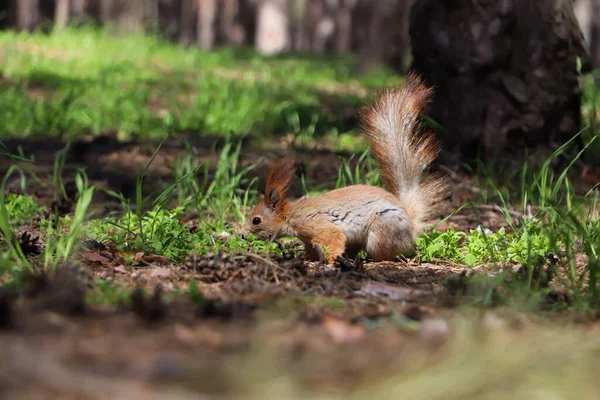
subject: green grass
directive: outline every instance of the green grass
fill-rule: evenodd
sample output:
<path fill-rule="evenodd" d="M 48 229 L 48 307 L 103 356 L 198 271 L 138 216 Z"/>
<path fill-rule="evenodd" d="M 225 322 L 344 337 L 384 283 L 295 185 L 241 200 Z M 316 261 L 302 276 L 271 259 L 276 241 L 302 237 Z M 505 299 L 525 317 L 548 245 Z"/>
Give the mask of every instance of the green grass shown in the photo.
<path fill-rule="evenodd" d="M 313 124 L 312 132 L 337 135 L 342 127 L 331 112 L 324 112 L 321 102 L 342 97 L 347 104 L 358 104 L 362 100 L 350 89 L 363 86 L 351 72 L 352 59 L 345 57 L 322 59 L 313 57 L 301 58 L 262 58 L 250 50 L 221 50 L 210 52 L 183 48 L 153 37 L 135 36 L 116 38 L 91 28 L 48 35 L 4 31 L 0 33 L 0 73 L 3 78 L 0 84 L 0 138 L 53 135 L 71 137 L 87 133 L 98 134 L 115 129 L 123 139 L 134 134 L 144 138 L 163 138 L 165 133 L 192 132 L 215 135 L 280 132 L 288 130 L 295 119 L 303 125 Z M 393 80 L 388 73 L 380 72 L 360 79 L 367 85 L 376 86 Z"/>

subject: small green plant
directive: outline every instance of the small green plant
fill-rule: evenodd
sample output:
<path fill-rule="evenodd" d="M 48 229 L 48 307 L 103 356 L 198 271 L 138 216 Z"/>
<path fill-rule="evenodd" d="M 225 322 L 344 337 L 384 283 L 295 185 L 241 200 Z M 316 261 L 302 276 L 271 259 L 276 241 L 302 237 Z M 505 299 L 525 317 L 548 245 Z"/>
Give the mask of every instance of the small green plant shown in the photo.
<path fill-rule="evenodd" d="M 126 252 L 136 252 L 141 251 L 152 254 L 162 255 L 179 262 L 184 259 L 190 251 L 194 249 L 197 244 L 203 241 L 203 232 L 192 234 L 187 227 L 181 224 L 182 208 L 178 207 L 170 210 L 159 208 L 143 213 L 141 223 L 137 214 L 129 213 L 118 219 L 108 218 L 91 221 L 87 226 L 88 236 L 101 242 L 110 241 L 114 243 L 118 250 Z"/>
<path fill-rule="evenodd" d="M 461 243 L 466 235 L 462 232 L 456 232 L 453 228 L 449 228 L 446 232 L 433 231 L 422 235 L 421 237 L 417 238 L 417 246 L 419 250 L 419 254 L 423 262 L 431 262 L 437 259 L 459 262 L 463 259 L 463 255 L 461 251 Z"/>
<path fill-rule="evenodd" d="M 439 259 L 460 263 L 470 266 L 486 263 L 507 263 L 528 264 L 552 251 L 556 251 L 565 244 L 559 241 L 554 243 L 537 224 L 532 223 L 521 229 L 517 230 L 514 234 L 507 234 L 503 227 L 494 233 L 485 231 L 481 229 L 471 230 L 468 234 L 463 232 L 456 232 L 452 227 L 443 233 L 436 231 L 424 234 L 417 239 L 417 247 L 422 261 L 429 262 Z"/>
<path fill-rule="evenodd" d="M 64 230 L 61 224 L 61 220 L 57 218 L 56 224 L 46 224 L 47 230 L 45 233 L 46 241 L 46 246 L 42 256 L 44 268 L 55 268 L 59 263 L 68 261 L 75 253 L 79 248 L 84 231 L 84 223 L 88 217 L 88 213 L 96 187 L 88 184 L 87 176 L 81 170 L 76 176 L 75 180 L 78 192 L 77 199 L 74 212 L 72 217 L 67 218 L 68 224 Z"/>
<path fill-rule="evenodd" d="M 9 216 L 9 222 L 13 227 L 17 227 L 32 218 L 37 214 L 40 214 L 45 208 L 36 203 L 30 196 L 10 193 L 5 197 L 5 204 L 8 216 Z"/>

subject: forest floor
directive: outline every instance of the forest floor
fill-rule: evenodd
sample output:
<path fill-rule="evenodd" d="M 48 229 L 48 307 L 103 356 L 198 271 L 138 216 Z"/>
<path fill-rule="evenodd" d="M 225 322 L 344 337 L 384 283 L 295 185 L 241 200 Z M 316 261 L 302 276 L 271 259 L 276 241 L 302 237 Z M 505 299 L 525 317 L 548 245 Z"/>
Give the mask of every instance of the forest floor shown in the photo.
<path fill-rule="evenodd" d="M 356 182 L 379 184 L 379 177 L 356 130 L 355 112 L 371 88 L 396 80 L 384 72 L 354 78 L 349 60 L 267 59 L 224 51 L 205 54 L 142 38 L 111 38 L 95 30 L 50 35 L 0 34 L 1 79 L 0 114 L 4 156 L 0 160 L 4 176 L 0 206 L 1 255 L 0 322 L 0 390 L 6 399 L 354 398 L 463 399 L 537 398 L 590 399 L 600 396 L 596 374 L 600 350 L 596 251 L 600 232 L 593 189 L 600 179 L 600 168 L 577 161 L 565 179 L 542 164 L 499 178 L 485 169 L 467 172 L 440 167 L 452 182 L 452 193 L 431 222 L 436 226 L 420 238 L 414 258 L 382 263 L 342 259 L 329 266 L 304 261 L 302 245 L 294 239 L 270 243 L 251 238 L 244 240 L 236 233 L 264 183 L 267 160 L 294 153 L 302 163 L 303 179 L 296 179 L 291 194 L 315 193 Z"/>

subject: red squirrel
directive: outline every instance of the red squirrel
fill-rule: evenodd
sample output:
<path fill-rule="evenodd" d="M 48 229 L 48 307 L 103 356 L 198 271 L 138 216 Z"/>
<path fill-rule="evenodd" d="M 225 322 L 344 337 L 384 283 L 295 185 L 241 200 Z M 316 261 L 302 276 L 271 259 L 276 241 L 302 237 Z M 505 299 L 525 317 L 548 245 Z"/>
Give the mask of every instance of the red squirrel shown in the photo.
<path fill-rule="evenodd" d="M 427 220 L 432 210 L 444 199 L 447 185 L 442 178 L 433 176 L 423 181 L 424 173 L 439 154 L 440 146 L 433 133 L 419 126 L 419 116 L 433 94 L 432 88 L 426 86 L 417 74 L 409 73 L 403 86 L 385 89 L 371 104 L 364 106 L 359 113 L 362 130 L 366 136 L 373 156 L 379 167 L 386 190 L 379 187 L 358 184 L 334 190 L 321 195 L 293 200 L 286 197 L 286 193 L 295 172 L 294 160 L 288 158 L 276 162 L 270 167 L 263 200 L 252 211 L 241 232 L 243 237 L 251 233 L 262 239 L 276 239 L 282 237 L 298 237 L 305 244 L 307 259 L 331 262 L 345 253 L 348 257 L 355 257 L 363 248 L 374 261 L 393 260 L 397 257 L 414 251 L 416 238 L 425 229 Z"/>

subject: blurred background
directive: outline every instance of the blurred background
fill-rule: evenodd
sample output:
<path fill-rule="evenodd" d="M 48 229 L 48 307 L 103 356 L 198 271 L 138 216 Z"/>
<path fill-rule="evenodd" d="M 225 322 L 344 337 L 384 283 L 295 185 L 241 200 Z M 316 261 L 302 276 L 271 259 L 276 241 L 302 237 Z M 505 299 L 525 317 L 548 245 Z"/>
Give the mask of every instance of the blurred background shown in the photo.
<path fill-rule="evenodd" d="M 255 46 L 260 52 L 269 54 L 287 51 L 322 53 L 352 52 L 363 56 L 364 62 L 384 62 L 396 67 L 405 67 L 407 54 L 410 48 L 409 29 L 409 13 L 415 0 L 1 0 L 0 5 L 0 27 L 32 30 L 38 28 L 64 27 L 71 22 L 91 22 L 105 26 L 122 33 L 139 32 L 157 33 L 174 41 L 207 49 L 217 46 Z M 563 3 L 573 4 L 576 16 L 586 40 L 590 46 L 595 67 L 599 64 L 600 1 L 594 0 L 568 0 Z"/>
<path fill-rule="evenodd" d="M 156 33 L 187 46 L 197 46 L 207 49 L 217 46 L 254 46 L 262 53 L 270 54 L 288 51 L 317 53 L 350 52 L 361 54 L 365 62 L 387 62 L 399 67 L 405 65 L 404 56 L 409 48 L 408 27 L 408 16 L 413 0 L 1 0 L 0 5 L 2 16 L 2 27 L 32 30 L 38 28 L 64 27 L 70 22 L 90 22 L 109 27 L 115 32 L 125 33 L 140 32 Z"/>
<path fill-rule="evenodd" d="M 59 33 L 68 29 L 72 38 L 57 48 L 86 50 L 88 58 L 102 47 L 73 34 L 73 30 L 94 28 L 115 37 L 150 37 L 181 49 L 194 49 L 184 57 L 196 57 L 185 68 L 207 69 L 218 53 L 222 59 L 213 65 L 223 67 L 223 48 L 236 59 L 250 61 L 253 65 L 236 64 L 238 68 L 257 72 L 265 59 L 286 58 L 298 65 L 268 69 L 270 78 L 281 72 L 283 80 L 302 86 L 324 75 L 309 68 L 310 61 L 327 63 L 333 76 L 328 85 L 344 81 L 345 99 L 349 94 L 362 99 L 367 93 L 364 88 L 393 82 L 392 75 L 401 76 L 412 67 L 436 88 L 436 97 L 428 112 L 444 145 L 446 161 L 455 164 L 470 158 L 493 158 L 513 146 L 521 155 L 523 148 L 564 143 L 587 124 L 591 127 L 587 135 L 594 135 L 596 94 L 594 68 L 600 65 L 600 0 L 481 0 L 477 1 L 393 0 L 1 0 L 0 5 L 1 27 L 10 32 Z M 291 88 L 284 94 L 278 85 L 279 97 L 274 106 L 286 108 L 287 101 L 304 122 L 316 115 L 323 121 L 328 110 L 318 110 L 324 103 L 322 94 L 306 109 L 304 100 L 297 99 L 298 88 Z M 33 76 L 47 85 L 49 73 L 65 87 L 65 74 L 57 68 L 40 70 L 39 58 L 27 60 Z M 353 128 L 352 116 L 356 109 L 329 112 L 337 121 L 334 128 L 344 131 Z M 100 76 L 124 72 L 117 67 L 129 68 L 117 61 L 95 60 Z M 4 35 L 4 58 L 23 57 L 25 47 L 11 46 L 19 41 Z M 125 56 L 124 51 L 140 52 L 143 47 L 158 49 L 150 42 L 137 41 L 136 50 L 115 49 L 126 42 L 105 43 L 109 51 Z M 12 79 L 26 75 L 14 60 L 12 67 L 4 66 L 3 75 Z M 277 112 L 284 121 L 273 120 L 266 130 L 276 130 L 289 122 L 289 114 Z M 248 124 L 230 129 L 238 132 L 260 122 L 239 114 Z M 188 124 L 178 115 L 179 126 L 201 130 L 207 124 Z M 239 70 L 217 73 L 239 83 Z M 382 70 L 388 71 L 375 80 L 364 77 Z M 56 44 L 44 44 L 36 39 L 38 48 L 56 48 Z M 134 57 L 137 69 L 145 58 L 147 54 Z M 347 86 L 354 79 L 361 83 L 358 89 Z M 163 54 L 176 66 L 176 56 Z M 123 128 L 118 118 L 110 127 Z M 340 95 L 340 90 L 330 88 L 328 93 Z M 89 86 L 89 81 L 79 81 L 79 87 Z M 8 132 L 23 134 L 23 127 Z M 340 57 L 350 57 L 348 62 L 339 63 Z M 177 107 L 167 107 L 173 116 Z M 32 74 L 26 78 L 30 90 Z M 74 68 L 71 63 L 63 64 L 63 68 Z M 48 51 L 42 51 L 40 57 L 46 58 Z M 580 85 L 585 78 L 590 85 Z"/>

